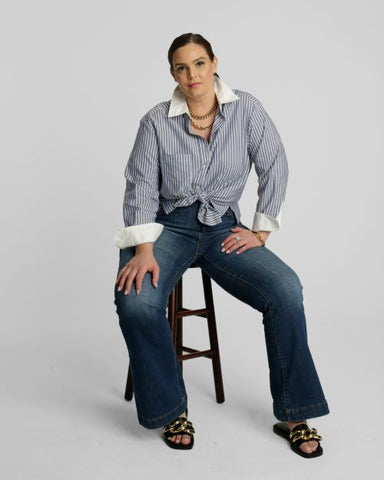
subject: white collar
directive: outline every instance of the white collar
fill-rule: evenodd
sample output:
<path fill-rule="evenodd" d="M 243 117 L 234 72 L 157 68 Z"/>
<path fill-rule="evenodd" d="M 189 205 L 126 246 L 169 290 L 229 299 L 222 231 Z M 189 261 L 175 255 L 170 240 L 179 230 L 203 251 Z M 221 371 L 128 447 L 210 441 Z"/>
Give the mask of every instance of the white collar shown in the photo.
<path fill-rule="evenodd" d="M 231 102 L 240 99 L 232 90 L 228 85 L 226 85 L 222 79 L 216 76 L 215 75 L 214 84 L 214 88 L 219 105 L 220 109 L 222 104 Z M 177 86 L 174 91 L 169 108 L 168 117 L 177 116 L 186 113 L 190 116 L 189 111 L 185 97 L 181 90 L 179 86 Z"/>

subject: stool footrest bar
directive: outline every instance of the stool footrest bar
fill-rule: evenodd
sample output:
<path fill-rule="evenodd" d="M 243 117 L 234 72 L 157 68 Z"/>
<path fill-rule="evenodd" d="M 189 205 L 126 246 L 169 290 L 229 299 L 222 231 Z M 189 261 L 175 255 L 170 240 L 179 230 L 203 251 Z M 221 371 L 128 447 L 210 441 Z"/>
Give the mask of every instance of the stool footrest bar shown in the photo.
<path fill-rule="evenodd" d="M 200 309 L 192 310 L 188 309 L 185 309 L 177 311 L 175 315 L 177 318 L 189 316 L 201 316 L 205 317 L 208 315 L 209 311 L 208 309 Z"/>
<path fill-rule="evenodd" d="M 178 358 L 182 361 L 200 357 L 204 357 L 211 358 L 214 352 L 211 350 L 200 351 L 182 347 L 184 351 L 189 351 L 192 353 L 184 354 L 180 355 Z"/>

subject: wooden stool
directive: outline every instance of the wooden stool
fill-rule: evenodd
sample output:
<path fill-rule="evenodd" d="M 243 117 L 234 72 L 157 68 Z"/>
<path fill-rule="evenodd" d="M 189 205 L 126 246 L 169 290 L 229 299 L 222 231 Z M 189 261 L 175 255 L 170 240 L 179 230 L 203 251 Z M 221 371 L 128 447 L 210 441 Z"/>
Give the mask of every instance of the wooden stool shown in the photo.
<path fill-rule="evenodd" d="M 168 319 L 176 352 L 182 370 L 182 362 L 193 358 L 204 357 L 211 359 L 212 363 L 217 403 L 223 403 L 225 399 L 222 376 L 217 331 L 212 291 L 211 280 L 209 276 L 201 270 L 206 308 L 193 310 L 182 307 L 183 302 L 182 293 L 183 286 L 181 277 L 169 296 L 168 303 Z M 210 349 L 201 351 L 183 345 L 183 317 L 194 315 L 207 318 L 210 345 Z M 133 397 L 133 386 L 130 366 L 128 372 L 125 393 L 125 400 L 130 401 Z M 193 263 L 190 267 L 197 267 Z"/>

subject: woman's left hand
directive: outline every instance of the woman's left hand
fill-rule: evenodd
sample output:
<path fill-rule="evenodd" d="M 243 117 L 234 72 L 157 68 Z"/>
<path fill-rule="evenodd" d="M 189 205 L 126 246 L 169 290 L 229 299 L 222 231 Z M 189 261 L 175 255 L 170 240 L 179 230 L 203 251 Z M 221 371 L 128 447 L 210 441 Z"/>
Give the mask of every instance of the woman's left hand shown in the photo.
<path fill-rule="evenodd" d="M 250 230 L 239 227 L 235 227 L 230 230 L 235 233 L 228 236 L 222 243 L 222 251 L 228 254 L 236 250 L 236 254 L 239 254 L 246 250 L 250 248 L 261 247 L 262 244 L 255 234 Z M 270 233 L 269 231 L 260 231 L 261 236 L 265 243 Z"/>

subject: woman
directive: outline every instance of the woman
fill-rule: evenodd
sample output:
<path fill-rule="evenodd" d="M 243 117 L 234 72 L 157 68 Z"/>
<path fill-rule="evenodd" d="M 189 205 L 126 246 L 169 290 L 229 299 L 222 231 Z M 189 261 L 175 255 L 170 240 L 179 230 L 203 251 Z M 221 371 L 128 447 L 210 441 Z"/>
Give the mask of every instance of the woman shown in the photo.
<path fill-rule="evenodd" d="M 164 441 L 172 448 L 191 449 L 194 441 L 192 424 L 187 418 L 187 397 L 182 376 L 173 346 L 166 314 L 167 299 L 175 284 L 192 263 L 199 265 L 207 274 L 229 293 L 262 313 L 270 372 L 270 384 L 273 401 L 273 413 L 280 422 L 273 425 L 274 432 L 288 439 L 293 451 L 307 458 L 322 455 L 321 438 L 315 430 L 308 427 L 305 419 L 324 415 L 329 412 L 308 346 L 301 284 L 295 272 L 265 246 L 271 231 L 279 229 L 281 212 L 285 195 L 288 171 L 284 148 L 276 128 L 258 100 L 250 93 L 230 89 L 216 73 L 218 62 L 208 41 L 198 34 L 189 33 L 176 37 L 168 52 L 171 75 L 178 84 L 171 100 L 157 105 L 142 118 L 136 140 L 125 171 L 124 228 L 115 234 L 115 243 L 120 249 L 120 261 L 115 290 L 115 301 L 121 327 L 129 352 L 139 422 L 146 428 L 162 428 Z M 252 230 L 241 223 L 238 202 L 253 164 L 259 180 L 258 199 Z"/>

